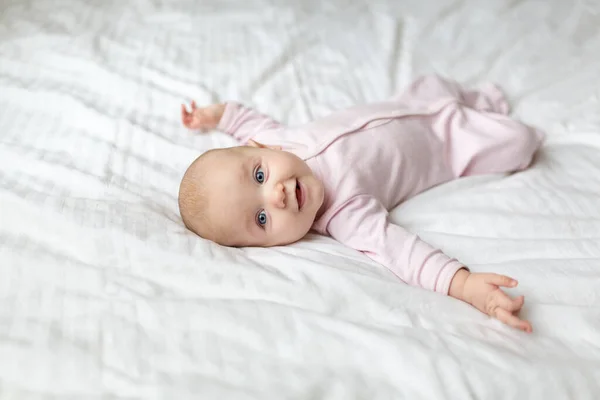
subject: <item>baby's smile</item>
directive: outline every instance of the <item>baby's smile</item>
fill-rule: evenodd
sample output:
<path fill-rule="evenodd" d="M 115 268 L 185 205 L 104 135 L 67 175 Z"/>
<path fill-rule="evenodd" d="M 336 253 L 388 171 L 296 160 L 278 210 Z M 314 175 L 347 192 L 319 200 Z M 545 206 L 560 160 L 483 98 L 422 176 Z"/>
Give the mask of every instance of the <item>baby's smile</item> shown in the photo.
<path fill-rule="evenodd" d="M 300 210 L 304 204 L 305 198 L 303 197 L 303 193 L 299 181 L 298 183 L 298 179 L 296 182 L 296 191 L 295 189 L 296 198 L 298 206 L 298 210 Z"/>

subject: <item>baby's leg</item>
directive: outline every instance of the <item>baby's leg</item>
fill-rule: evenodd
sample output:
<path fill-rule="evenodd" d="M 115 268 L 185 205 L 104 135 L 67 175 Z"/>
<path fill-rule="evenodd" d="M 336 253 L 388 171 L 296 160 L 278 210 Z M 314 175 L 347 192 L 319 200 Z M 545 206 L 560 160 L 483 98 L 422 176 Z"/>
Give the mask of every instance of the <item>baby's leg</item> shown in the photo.
<path fill-rule="evenodd" d="M 541 144 L 544 137 L 543 133 L 503 114 L 479 111 L 455 102 L 443 107 L 440 112 L 430 117 L 433 131 L 444 142 L 445 156 L 456 177 L 492 173 L 504 173 L 518 171 L 526 168 L 531 162 L 534 154 Z"/>
<path fill-rule="evenodd" d="M 441 99 L 447 98 L 451 98 L 466 106 L 478 110 L 506 114 L 509 112 L 509 106 L 502 91 L 496 86 L 492 84 L 487 84 L 478 90 L 465 90 L 457 83 L 453 81 L 447 80 L 435 75 L 428 75 L 417 79 L 403 91 L 391 98 L 413 106 L 426 106 Z"/>

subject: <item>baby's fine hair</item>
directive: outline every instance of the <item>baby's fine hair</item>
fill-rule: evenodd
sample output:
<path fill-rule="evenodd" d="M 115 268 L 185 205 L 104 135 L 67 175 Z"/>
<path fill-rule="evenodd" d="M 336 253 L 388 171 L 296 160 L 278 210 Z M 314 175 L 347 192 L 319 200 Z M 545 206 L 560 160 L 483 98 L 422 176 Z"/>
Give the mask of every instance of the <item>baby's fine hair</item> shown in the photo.
<path fill-rule="evenodd" d="M 223 241 L 221 237 L 223 234 L 217 225 L 213 223 L 209 215 L 210 202 L 208 185 L 206 183 L 210 159 L 219 155 L 217 154 L 225 149 L 213 149 L 204 153 L 194 160 L 187 169 L 180 183 L 178 199 L 179 210 L 182 220 L 187 228 L 201 237 L 218 243 Z"/>

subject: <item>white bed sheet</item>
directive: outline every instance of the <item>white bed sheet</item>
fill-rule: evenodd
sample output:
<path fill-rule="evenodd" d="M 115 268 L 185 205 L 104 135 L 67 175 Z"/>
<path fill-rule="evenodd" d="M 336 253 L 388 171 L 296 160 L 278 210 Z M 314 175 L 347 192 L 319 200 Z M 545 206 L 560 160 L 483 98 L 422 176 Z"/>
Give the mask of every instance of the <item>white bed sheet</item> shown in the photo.
<path fill-rule="evenodd" d="M 11 0 L 0 3 L 0 399 L 398 399 L 402 398 L 499 399 L 599 398 L 600 392 L 600 6 L 597 1 L 373 1 L 179 0 L 91 1 Z M 434 72 L 474 85 L 489 80 L 500 83 L 509 95 L 516 116 L 549 132 L 549 138 L 532 169 L 510 177 L 490 176 L 459 180 L 420 195 L 394 210 L 394 219 L 476 270 L 506 273 L 521 281 L 512 294 L 526 294 L 524 316 L 533 322 L 534 335 L 513 331 L 456 300 L 398 283 L 387 270 L 327 238 L 313 235 L 290 247 L 267 249 L 228 249 L 200 240 L 184 229 L 177 214 L 176 192 L 184 168 L 202 150 L 234 144 L 223 134 L 194 135 L 180 126 L 178 106 L 185 100 L 207 103 L 231 99 L 245 102 L 293 125 L 342 107 L 384 98 L 419 75 Z"/>

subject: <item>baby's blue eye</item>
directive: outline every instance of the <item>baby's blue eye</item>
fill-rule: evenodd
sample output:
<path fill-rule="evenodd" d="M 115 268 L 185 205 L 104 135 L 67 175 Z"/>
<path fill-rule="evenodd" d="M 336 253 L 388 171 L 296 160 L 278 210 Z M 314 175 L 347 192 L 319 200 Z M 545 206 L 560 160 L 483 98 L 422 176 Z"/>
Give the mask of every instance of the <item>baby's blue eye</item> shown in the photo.
<path fill-rule="evenodd" d="M 258 167 L 255 171 L 255 180 L 260 184 L 264 183 L 265 179 L 265 175 L 261 167 Z"/>
<path fill-rule="evenodd" d="M 267 216 L 265 211 L 263 210 L 259 212 L 257 216 L 257 222 L 260 226 L 264 226 L 267 222 Z"/>

